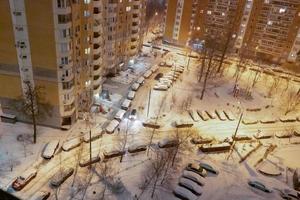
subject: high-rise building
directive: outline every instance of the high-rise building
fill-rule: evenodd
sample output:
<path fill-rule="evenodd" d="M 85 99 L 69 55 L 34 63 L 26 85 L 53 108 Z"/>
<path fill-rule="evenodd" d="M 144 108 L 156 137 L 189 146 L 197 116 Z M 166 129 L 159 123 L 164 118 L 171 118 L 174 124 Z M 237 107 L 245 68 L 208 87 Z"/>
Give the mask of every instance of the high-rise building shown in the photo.
<path fill-rule="evenodd" d="M 229 44 L 234 53 L 238 53 L 243 49 L 247 49 L 248 53 L 259 57 L 262 59 L 273 61 L 290 61 L 294 62 L 299 59 L 300 43 L 299 26 L 300 28 L 300 1 L 296 0 L 200 0 L 182 0 L 172 1 L 168 0 L 166 8 L 165 27 L 164 39 L 168 42 L 184 45 L 189 41 L 198 42 L 205 40 L 205 37 L 215 35 L 217 40 L 223 41 L 231 37 Z M 187 26 L 189 23 L 189 29 L 181 29 L 180 26 Z M 188 9 L 188 7 L 192 7 L 192 11 Z"/>
<path fill-rule="evenodd" d="M 118 70 L 123 66 L 125 67 L 130 59 L 134 58 L 141 48 L 141 41 L 143 33 L 145 0 L 46 0 L 42 1 L 26 0 L 2 0 L 0 4 L 0 24 L 1 28 L 0 35 L 0 101 L 3 112 L 16 114 L 21 121 L 27 119 L 16 111 L 13 105 L 17 104 L 18 100 L 27 89 L 26 84 L 30 83 L 34 86 L 42 86 L 45 92 L 44 101 L 52 107 L 52 114 L 38 123 L 56 127 L 71 126 L 76 120 L 80 111 L 87 107 L 88 100 L 99 94 L 104 76 L 110 71 Z"/>

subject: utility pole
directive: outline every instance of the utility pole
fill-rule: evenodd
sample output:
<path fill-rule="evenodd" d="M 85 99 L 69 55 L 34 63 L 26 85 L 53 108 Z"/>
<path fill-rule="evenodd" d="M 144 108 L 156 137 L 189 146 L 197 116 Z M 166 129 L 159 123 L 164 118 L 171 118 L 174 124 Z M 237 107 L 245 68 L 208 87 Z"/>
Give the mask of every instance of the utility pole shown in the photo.
<path fill-rule="evenodd" d="M 147 115 L 147 119 L 149 115 L 150 106 L 151 96 L 151 87 L 149 90 L 149 97 L 148 102 Z"/>
<path fill-rule="evenodd" d="M 239 119 L 235 132 L 232 138 L 233 138 L 233 142 L 230 148 L 229 154 L 227 158 L 227 160 L 228 160 L 232 152 L 235 145 L 235 139 L 239 128 L 240 124 L 241 121 L 243 116 L 243 112 L 242 112 Z"/>

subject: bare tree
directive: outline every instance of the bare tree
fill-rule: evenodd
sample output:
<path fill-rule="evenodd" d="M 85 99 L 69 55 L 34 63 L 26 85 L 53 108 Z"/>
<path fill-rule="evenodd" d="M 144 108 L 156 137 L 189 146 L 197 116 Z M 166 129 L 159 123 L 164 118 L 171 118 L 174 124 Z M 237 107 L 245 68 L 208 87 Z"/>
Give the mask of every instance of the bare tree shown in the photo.
<path fill-rule="evenodd" d="M 273 93 L 274 94 L 275 94 L 278 88 L 280 81 L 280 77 L 276 76 L 273 76 L 273 80 L 272 78 L 273 81 L 268 93 L 268 97 L 271 97 Z"/>
<path fill-rule="evenodd" d="M 300 104 L 300 94 L 299 94 L 295 91 L 291 89 L 287 92 L 287 99 L 283 102 L 283 106 L 285 106 L 285 115 L 286 115 L 290 112 L 296 110 L 297 108 Z"/>
<path fill-rule="evenodd" d="M 20 99 L 21 105 L 16 109 L 26 116 L 31 119 L 33 126 L 33 142 L 36 143 L 37 137 L 37 124 L 39 120 L 46 116 L 46 115 L 51 116 L 51 110 L 49 104 L 45 101 L 44 96 L 45 96 L 44 92 L 44 88 L 40 86 L 34 86 L 29 82 L 25 82 L 26 89 L 23 95 Z"/>

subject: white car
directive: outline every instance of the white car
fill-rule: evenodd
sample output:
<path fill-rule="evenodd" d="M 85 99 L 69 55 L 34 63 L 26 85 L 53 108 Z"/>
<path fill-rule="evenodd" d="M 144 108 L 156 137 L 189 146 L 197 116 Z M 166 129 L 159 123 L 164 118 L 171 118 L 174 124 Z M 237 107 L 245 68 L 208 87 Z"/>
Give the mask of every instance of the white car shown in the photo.
<path fill-rule="evenodd" d="M 74 170 L 73 168 L 63 168 L 61 169 L 52 177 L 50 181 L 51 185 L 55 187 L 59 187 L 65 180 L 73 174 Z"/>
<path fill-rule="evenodd" d="M 197 122 L 200 121 L 200 117 L 199 116 L 195 110 L 189 110 L 188 112 L 191 117 L 193 120 L 193 121 Z"/>
<path fill-rule="evenodd" d="M 120 109 L 116 114 L 114 118 L 119 121 L 122 121 L 126 112 L 125 110 Z"/>
<path fill-rule="evenodd" d="M 140 85 L 139 83 L 133 83 L 131 87 L 131 88 L 133 91 L 137 91 L 139 89 Z"/>
<path fill-rule="evenodd" d="M 185 188 L 179 186 L 175 186 L 177 187 L 173 190 L 174 195 L 179 198 L 183 200 L 197 200 L 198 198 L 197 196 L 192 193 L 192 192 Z"/>
<path fill-rule="evenodd" d="M 46 144 L 46 145 L 43 152 L 42 157 L 46 159 L 49 159 L 53 157 L 59 145 L 59 140 L 54 140 L 50 142 Z"/>
<path fill-rule="evenodd" d="M 114 119 L 114 120 L 111 121 L 106 128 L 106 132 L 110 134 L 112 134 L 118 126 L 119 125 L 119 121 L 118 121 Z"/>
<path fill-rule="evenodd" d="M 151 69 L 151 70 L 153 73 L 157 71 L 159 67 L 156 65 L 154 65 Z"/>
<path fill-rule="evenodd" d="M 184 170 L 182 176 L 193 181 L 199 185 L 201 186 L 205 185 L 205 179 L 198 174 L 192 171 Z"/>
<path fill-rule="evenodd" d="M 193 181 L 189 179 L 183 177 L 179 179 L 179 185 L 183 187 L 184 187 L 189 190 L 194 194 L 198 196 L 202 194 L 202 190 L 201 186 L 200 186 L 196 183 Z"/>
<path fill-rule="evenodd" d="M 62 148 L 64 151 L 68 151 L 79 146 L 80 146 L 81 142 L 81 139 L 77 137 L 72 139 L 71 139 L 64 142 L 62 146 Z"/>
<path fill-rule="evenodd" d="M 151 70 L 147 70 L 149 71 L 146 71 L 144 75 L 143 74 L 144 78 L 148 78 L 152 75 L 152 71 Z"/>
<path fill-rule="evenodd" d="M 100 161 L 100 156 L 98 155 L 92 155 L 92 156 L 91 160 L 89 155 L 88 155 L 86 156 L 80 160 L 79 165 L 80 167 L 84 167 L 89 165 L 92 164 L 93 164 Z"/>
<path fill-rule="evenodd" d="M 200 117 L 203 121 L 208 121 L 210 118 L 205 111 L 201 110 L 197 110 L 197 112 Z"/>
<path fill-rule="evenodd" d="M 145 79 L 144 77 L 139 77 L 137 81 L 136 82 L 141 85 L 144 83 Z"/>
<path fill-rule="evenodd" d="M 267 124 L 276 123 L 277 121 L 278 120 L 274 118 L 270 118 L 266 117 L 262 119 L 259 121 L 263 124 Z"/>
<path fill-rule="evenodd" d="M 164 91 L 168 90 L 168 86 L 166 85 L 157 85 L 157 84 L 152 88 L 155 90 L 159 90 Z"/>
<path fill-rule="evenodd" d="M 96 128 L 91 130 L 91 137 L 89 131 L 86 132 L 83 137 L 84 142 L 90 142 L 90 138 L 92 142 L 93 141 L 101 137 L 103 133 L 103 129 L 100 127 Z"/>
<path fill-rule="evenodd" d="M 50 192 L 48 191 L 39 191 L 35 193 L 30 199 L 31 200 L 44 200 L 48 199 L 49 195 L 50 197 Z"/>
<path fill-rule="evenodd" d="M 145 144 L 132 144 L 134 145 L 130 145 L 128 148 L 128 152 L 131 153 L 135 153 L 143 151 L 146 151 L 147 149 L 147 145 Z"/>
<path fill-rule="evenodd" d="M 127 99 L 132 100 L 134 99 L 136 92 L 134 91 L 130 91 L 128 94 Z"/>
<path fill-rule="evenodd" d="M 131 100 L 125 99 L 121 105 L 121 108 L 125 110 L 129 110 L 128 109 L 131 105 Z"/>
<path fill-rule="evenodd" d="M 164 85 L 168 87 L 169 88 L 170 88 L 172 84 L 170 82 L 166 81 L 160 81 L 155 85 Z"/>

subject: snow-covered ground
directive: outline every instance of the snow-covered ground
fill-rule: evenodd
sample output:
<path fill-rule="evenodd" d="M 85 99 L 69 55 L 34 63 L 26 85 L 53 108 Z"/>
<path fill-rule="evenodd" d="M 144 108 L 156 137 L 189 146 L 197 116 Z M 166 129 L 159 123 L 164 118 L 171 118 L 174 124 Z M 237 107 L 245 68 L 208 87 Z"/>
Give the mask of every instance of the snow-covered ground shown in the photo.
<path fill-rule="evenodd" d="M 291 179 L 292 171 L 300 165 L 298 157 L 300 152 L 299 136 L 286 139 L 278 139 L 274 134 L 278 132 L 300 129 L 300 121 L 283 123 L 278 119 L 285 115 L 285 104 L 288 100 L 287 89 L 299 88 L 299 83 L 293 81 L 289 82 L 282 80 L 272 95 L 272 98 L 268 97 L 269 88 L 273 85 L 272 77 L 262 74 L 252 93 L 251 98 L 246 98 L 243 93 L 253 78 L 254 72 L 249 70 L 243 73 L 239 81 L 241 92 L 239 97 L 233 97 L 235 66 L 227 66 L 223 77 L 210 77 L 203 101 L 200 99 L 203 83 L 198 83 L 199 67 L 200 62 L 191 58 L 189 67 L 167 91 L 151 90 L 157 81 L 153 78 L 159 73 L 168 73 L 171 68 L 163 67 L 149 77 L 138 91 L 131 107 L 137 109 L 137 120 L 133 121 L 124 118 L 120 125 L 120 133 L 116 132 L 110 135 L 105 134 L 99 139 L 92 142 L 92 155 L 99 154 L 102 162 L 95 164 L 93 169 L 78 166 L 78 157 L 89 157 L 89 144 L 85 143 L 69 152 L 59 150 L 51 160 L 45 160 L 40 157 L 45 144 L 50 141 L 56 139 L 60 139 L 60 147 L 65 139 L 82 136 L 87 130 L 85 121 L 78 121 L 70 131 L 63 131 L 46 127 L 38 127 L 38 143 L 33 145 L 31 141 L 32 127 L 27 124 L 19 123 L 11 125 L 0 122 L 0 186 L 24 199 L 29 199 L 38 191 L 44 190 L 51 191 L 50 199 L 99 199 L 106 185 L 103 180 L 104 172 L 103 152 L 116 147 L 123 149 L 125 133 L 128 133 L 126 147 L 137 143 L 148 144 L 153 130 L 143 127 L 142 122 L 150 118 L 158 118 L 158 123 L 163 126 L 154 134 L 149 155 L 145 153 L 125 154 L 122 163 L 119 158 L 105 162 L 109 173 L 115 182 L 118 177 L 124 186 L 123 190 L 119 193 L 114 190 L 112 185 L 105 190 L 105 199 L 121 200 L 134 199 L 134 195 L 139 195 L 150 164 L 155 158 L 155 151 L 157 142 L 164 138 L 175 136 L 177 131 L 173 125 L 175 120 L 180 119 L 193 121 L 187 110 L 224 111 L 231 111 L 235 117 L 234 121 L 214 119 L 203 121 L 195 122 L 191 130 L 201 136 L 213 136 L 217 142 L 231 137 L 234 133 L 238 123 L 238 119 L 242 112 L 244 117 L 260 120 L 267 118 L 276 119 L 277 123 L 245 125 L 241 122 L 237 135 L 245 135 L 252 136 L 259 131 L 263 132 L 272 132 L 273 138 L 261 140 L 262 145 L 250 154 L 243 162 L 239 162 L 243 156 L 256 147 L 257 142 L 252 145 L 237 142 L 236 147 L 230 156 L 228 152 L 206 154 L 199 152 L 197 146 L 188 143 L 188 148 L 179 150 L 176 161 L 176 168 L 172 168 L 167 181 L 163 184 L 158 184 L 154 199 L 175 199 L 172 190 L 176 186 L 184 168 L 190 162 L 208 162 L 221 172 L 217 175 L 210 174 L 205 179 L 205 185 L 200 199 L 214 200 L 225 199 L 282 199 L 274 189 L 292 187 Z M 134 73 L 130 70 L 123 72 L 118 76 L 108 79 L 103 86 L 110 94 L 110 100 L 98 98 L 99 103 L 109 108 L 107 114 L 96 113 L 94 117 L 94 125 L 105 127 L 107 120 L 111 120 L 130 89 L 130 85 L 148 69 L 166 58 L 161 58 L 160 51 L 156 51 L 160 54 L 155 58 L 154 56 L 139 58 L 133 67 Z M 32 166 L 38 168 L 38 175 L 23 190 L 16 192 L 9 186 L 15 177 Z M 49 180 L 62 167 L 68 167 L 76 169 L 76 176 L 72 175 L 58 190 L 50 186 Z M 267 161 L 282 173 L 277 177 L 265 176 L 257 170 L 266 162 Z M 248 181 L 253 179 L 260 180 L 274 191 L 270 194 L 248 187 Z M 186 56 L 176 54 L 182 50 L 177 50 L 171 54 L 178 64 L 185 66 L 187 62 Z M 145 200 L 151 199 L 151 187 L 139 198 Z M 270 144 L 276 145 L 275 149 L 261 162 Z M 299 106 L 287 115 L 296 118 L 299 114 Z M 250 108 L 259 108 L 261 111 L 246 111 Z M 151 48 L 145 48 L 145 52 L 151 54 Z M 23 140 L 17 141 L 18 135 L 23 135 Z"/>

